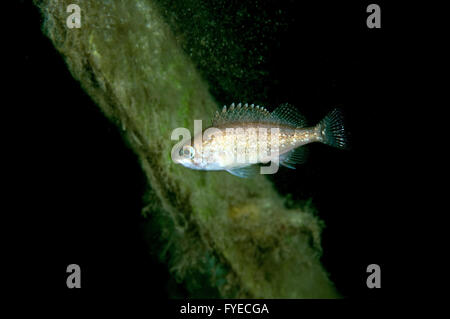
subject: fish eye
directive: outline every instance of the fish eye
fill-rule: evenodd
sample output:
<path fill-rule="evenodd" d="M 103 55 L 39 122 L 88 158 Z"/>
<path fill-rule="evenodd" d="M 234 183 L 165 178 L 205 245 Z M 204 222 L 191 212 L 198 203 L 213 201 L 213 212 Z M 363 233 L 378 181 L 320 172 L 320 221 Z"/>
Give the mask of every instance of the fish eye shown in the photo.
<path fill-rule="evenodd" d="M 195 148 L 189 145 L 185 145 L 180 151 L 179 153 L 181 157 L 182 156 L 188 158 L 193 158 L 195 154 Z"/>

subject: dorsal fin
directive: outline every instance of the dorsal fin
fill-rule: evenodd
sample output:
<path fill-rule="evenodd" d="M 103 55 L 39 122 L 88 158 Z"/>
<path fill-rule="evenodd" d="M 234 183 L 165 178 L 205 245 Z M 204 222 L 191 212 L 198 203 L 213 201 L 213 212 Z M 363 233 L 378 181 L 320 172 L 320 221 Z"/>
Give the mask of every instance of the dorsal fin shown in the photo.
<path fill-rule="evenodd" d="M 221 112 L 217 111 L 212 122 L 212 126 L 217 126 L 225 123 L 248 122 L 262 122 L 286 125 L 298 128 L 305 127 L 306 125 L 306 120 L 298 111 L 295 107 L 289 104 L 282 104 L 271 113 L 267 111 L 264 107 L 258 105 L 256 106 L 253 104 L 249 105 L 247 104 L 243 105 L 240 103 L 236 105 L 233 103 L 228 107 L 224 106 Z"/>
<path fill-rule="evenodd" d="M 221 112 L 217 111 L 214 117 L 212 122 L 212 126 L 217 126 L 225 123 L 248 122 L 260 122 L 268 120 L 270 118 L 270 114 L 264 107 L 257 105 L 256 107 L 254 104 L 248 105 L 247 102 L 244 106 L 240 103 L 236 105 L 233 103 L 228 107 L 224 106 Z"/>
<path fill-rule="evenodd" d="M 239 177 L 244 178 L 248 178 L 253 177 L 259 173 L 259 165 L 247 165 L 249 166 L 239 167 L 241 168 L 228 169 L 227 171 L 232 174 Z"/>
<path fill-rule="evenodd" d="M 297 128 L 306 127 L 306 120 L 299 112 L 295 107 L 289 104 L 282 104 L 271 113 L 271 122 L 286 125 L 293 126 Z"/>

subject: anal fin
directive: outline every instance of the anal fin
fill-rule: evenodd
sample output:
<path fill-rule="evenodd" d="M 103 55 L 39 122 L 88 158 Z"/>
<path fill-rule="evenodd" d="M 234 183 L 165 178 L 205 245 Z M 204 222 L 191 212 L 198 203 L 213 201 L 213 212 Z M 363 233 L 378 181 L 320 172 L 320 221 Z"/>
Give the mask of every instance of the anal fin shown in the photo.
<path fill-rule="evenodd" d="M 301 164 L 305 162 L 307 158 L 307 149 L 304 147 L 300 147 L 298 148 L 290 151 L 280 156 L 280 164 L 284 166 L 289 168 L 294 169 L 296 164 Z"/>

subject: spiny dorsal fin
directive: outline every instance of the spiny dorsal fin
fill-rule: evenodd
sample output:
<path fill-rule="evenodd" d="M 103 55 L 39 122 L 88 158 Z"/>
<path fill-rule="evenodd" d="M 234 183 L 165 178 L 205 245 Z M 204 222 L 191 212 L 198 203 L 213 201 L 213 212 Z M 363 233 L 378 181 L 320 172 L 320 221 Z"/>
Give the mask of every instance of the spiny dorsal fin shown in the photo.
<path fill-rule="evenodd" d="M 215 126 L 227 123 L 246 122 L 262 122 L 292 126 L 297 128 L 306 127 L 306 120 L 298 111 L 295 107 L 289 104 L 282 104 L 271 113 L 269 113 L 264 107 L 257 105 L 256 107 L 254 104 L 248 105 L 247 102 L 244 106 L 240 103 L 236 105 L 233 103 L 228 107 L 224 106 L 221 112 L 217 111 L 212 121 L 212 125 Z"/>
<path fill-rule="evenodd" d="M 276 123 L 292 126 L 299 128 L 306 126 L 306 120 L 299 112 L 295 107 L 289 104 L 282 104 L 271 113 L 271 122 Z"/>
<path fill-rule="evenodd" d="M 243 105 L 240 103 L 236 105 L 233 103 L 228 107 L 224 106 L 221 112 L 217 111 L 213 119 L 212 124 L 214 126 L 216 126 L 227 123 L 246 122 L 260 122 L 268 120 L 270 118 L 270 114 L 264 107 L 260 106 L 255 106 L 254 104 L 248 105 L 247 103 Z"/>

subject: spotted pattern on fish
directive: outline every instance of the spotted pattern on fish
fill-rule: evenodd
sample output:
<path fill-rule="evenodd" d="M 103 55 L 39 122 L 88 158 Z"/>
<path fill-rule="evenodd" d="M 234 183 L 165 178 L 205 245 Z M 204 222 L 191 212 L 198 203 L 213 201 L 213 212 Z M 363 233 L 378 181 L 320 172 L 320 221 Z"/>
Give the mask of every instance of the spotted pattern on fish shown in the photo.
<path fill-rule="evenodd" d="M 283 104 L 270 113 L 265 107 L 252 104 L 232 103 L 229 107 L 224 106 L 222 111 L 217 111 L 213 118 L 211 127 L 204 130 L 201 134 L 201 143 L 197 145 L 184 145 L 179 154 L 188 154 L 177 162 L 191 169 L 208 170 L 226 170 L 238 176 L 248 177 L 250 170 L 249 165 L 265 163 L 274 159 L 274 153 L 278 156 L 281 165 L 294 169 L 296 164 L 304 162 L 306 157 L 304 145 L 314 142 L 319 142 L 340 148 L 345 148 L 347 144 L 341 112 L 336 109 L 331 112 L 321 121 L 316 126 L 306 127 L 306 120 L 295 107 L 289 104 Z M 245 174 L 243 169 L 247 167 Z"/>

